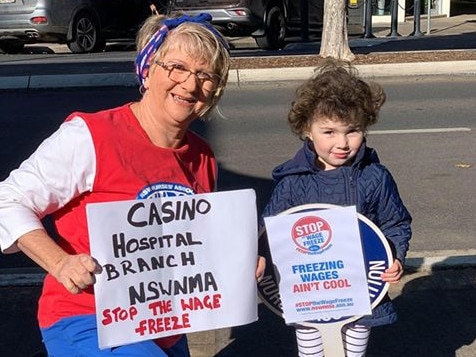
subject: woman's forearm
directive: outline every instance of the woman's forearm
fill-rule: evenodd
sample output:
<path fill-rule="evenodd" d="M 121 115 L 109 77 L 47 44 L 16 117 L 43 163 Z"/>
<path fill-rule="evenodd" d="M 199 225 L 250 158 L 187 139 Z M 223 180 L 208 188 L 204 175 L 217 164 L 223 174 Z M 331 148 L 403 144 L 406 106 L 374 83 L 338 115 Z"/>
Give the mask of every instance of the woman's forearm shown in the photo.
<path fill-rule="evenodd" d="M 20 237 L 17 242 L 18 248 L 49 273 L 69 291 L 73 294 L 77 294 L 95 283 L 95 275 L 101 272 L 101 267 L 96 260 L 88 254 L 81 253 L 75 254 L 69 254 L 65 251 L 48 235 L 46 231 L 41 229 L 32 231 Z"/>
<path fill-rule="evenodd" d="M 20 250 L 37 264 L 57 279 L 57 268 L 62 259 L 68 255 L 48 234 L 44 229 L 38 229 L 29 232 L 21 236 L 17 241 L 17 245 Z"/>

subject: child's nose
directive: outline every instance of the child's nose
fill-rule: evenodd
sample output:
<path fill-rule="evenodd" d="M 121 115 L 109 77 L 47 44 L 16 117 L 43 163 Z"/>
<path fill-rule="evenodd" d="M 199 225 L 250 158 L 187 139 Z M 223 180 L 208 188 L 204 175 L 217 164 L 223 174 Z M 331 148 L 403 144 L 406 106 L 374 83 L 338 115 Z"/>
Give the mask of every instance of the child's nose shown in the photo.
<path fill-rule="evenodd" d="M 348 139 L 346 135 L 338 135 L 337 138 L 337 146 L 340 148 L 347 148 L 348 144 Z"/>

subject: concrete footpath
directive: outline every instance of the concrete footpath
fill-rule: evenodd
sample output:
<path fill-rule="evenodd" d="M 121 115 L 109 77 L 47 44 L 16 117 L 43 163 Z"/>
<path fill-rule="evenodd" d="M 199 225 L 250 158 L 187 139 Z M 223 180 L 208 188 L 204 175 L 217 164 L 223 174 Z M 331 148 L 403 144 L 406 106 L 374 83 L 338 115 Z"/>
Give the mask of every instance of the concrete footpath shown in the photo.
<path fill-rule="evenodd" d="M 406 273 L 401 283 L 391 287 L 389 291 L 399 312 L 399 320 L 393 325 L 376 328 L 372 331 L 367 357 L 476 357 L 476 249 L 467 251 L 410 251 L 406 266 Z M 83 86 L 137 85 L 132 70 L 133 57 L 126 61 L 110 61 L 94 67 L 80 63 L 60 64 L 67 55 L 53 55 L 57 62 L 47 65 L 46 60 L 0 54 L 0 89 L 12 90 L 61 88 Z M 3 269 L 0 273 L 0 357 L 18 357 L 45 356 L 35 316 L 43 273 L 37 269 Z M 192 357 L 296 357 L 293 330 L 285 325 L 282 319 L 259 303 L 259 321 L 243 326 L 190 334 L 189 338 Z M 404 51 L 476 50 L 476 15 L 463 15 L 453 18 L 433 18 L 431 35 L 409 36 L 414 28 L 412 20 L 399 24 L 400 37 L 388 37 L 389 26 L 374 26 L 374 38 L 354 38 L 349 41 L 354 53 Z M 476 75 L 476 61 L 455 61 L 409 64 L 385 64 L 358 66 L 360 71 L 372 76 L 421 75 L 441 74 L 448 75 Z M 231 82 L 239 83 L 239 79 L 266 81 L 277 80 L 297 80 L 308 77 L 313 69 L 305 67 L 300 69 L 252 70 L 237 70 L 230 78 Z M 310 51 L 317 44 L 307 42 L 288 46 L 299 46 Z M 422 18 L 421 31 L 426 32 L 426 20 Z M 289 48 L 282 51 L 283 56 L 293 49 Z"/>

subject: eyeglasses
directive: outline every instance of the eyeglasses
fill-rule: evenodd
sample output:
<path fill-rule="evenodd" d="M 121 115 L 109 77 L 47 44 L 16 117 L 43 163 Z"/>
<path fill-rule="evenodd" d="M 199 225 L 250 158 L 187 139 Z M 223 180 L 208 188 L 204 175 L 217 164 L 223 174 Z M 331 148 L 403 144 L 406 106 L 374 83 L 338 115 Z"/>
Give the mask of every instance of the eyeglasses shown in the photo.
<path fill-rule="evenodd" d="M 168 72 L 168 78 L 177 83 L 182 83 L 188 80 L 189 76 L 193 74 L 197 78 L 200 85 L 203 89 L 207 91 L 211 91 L 215 90 L 221 79 L 218 75 L 204 72 L 194 72 L 186 68 L 182 65 L 177 63 L 167 63 L 156 61 L 155 63 L 166 71 Z"/>

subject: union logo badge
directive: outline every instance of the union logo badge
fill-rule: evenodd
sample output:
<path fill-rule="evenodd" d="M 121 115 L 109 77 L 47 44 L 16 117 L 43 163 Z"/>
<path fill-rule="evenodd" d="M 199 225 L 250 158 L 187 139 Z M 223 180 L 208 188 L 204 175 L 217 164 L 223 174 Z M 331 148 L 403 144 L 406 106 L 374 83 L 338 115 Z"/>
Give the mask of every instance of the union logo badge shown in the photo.
<path fill-rule="evenodd" d="M 293 240 L 296 245 L 299 252 L 309 254 L 320 254 L 330 247 L 330 244 L 332 236 L 332 232 L 329 224 L 323 219 L 317 216 L 306 216 L 301 218 L 293 225 L 291 235 Z"/>

